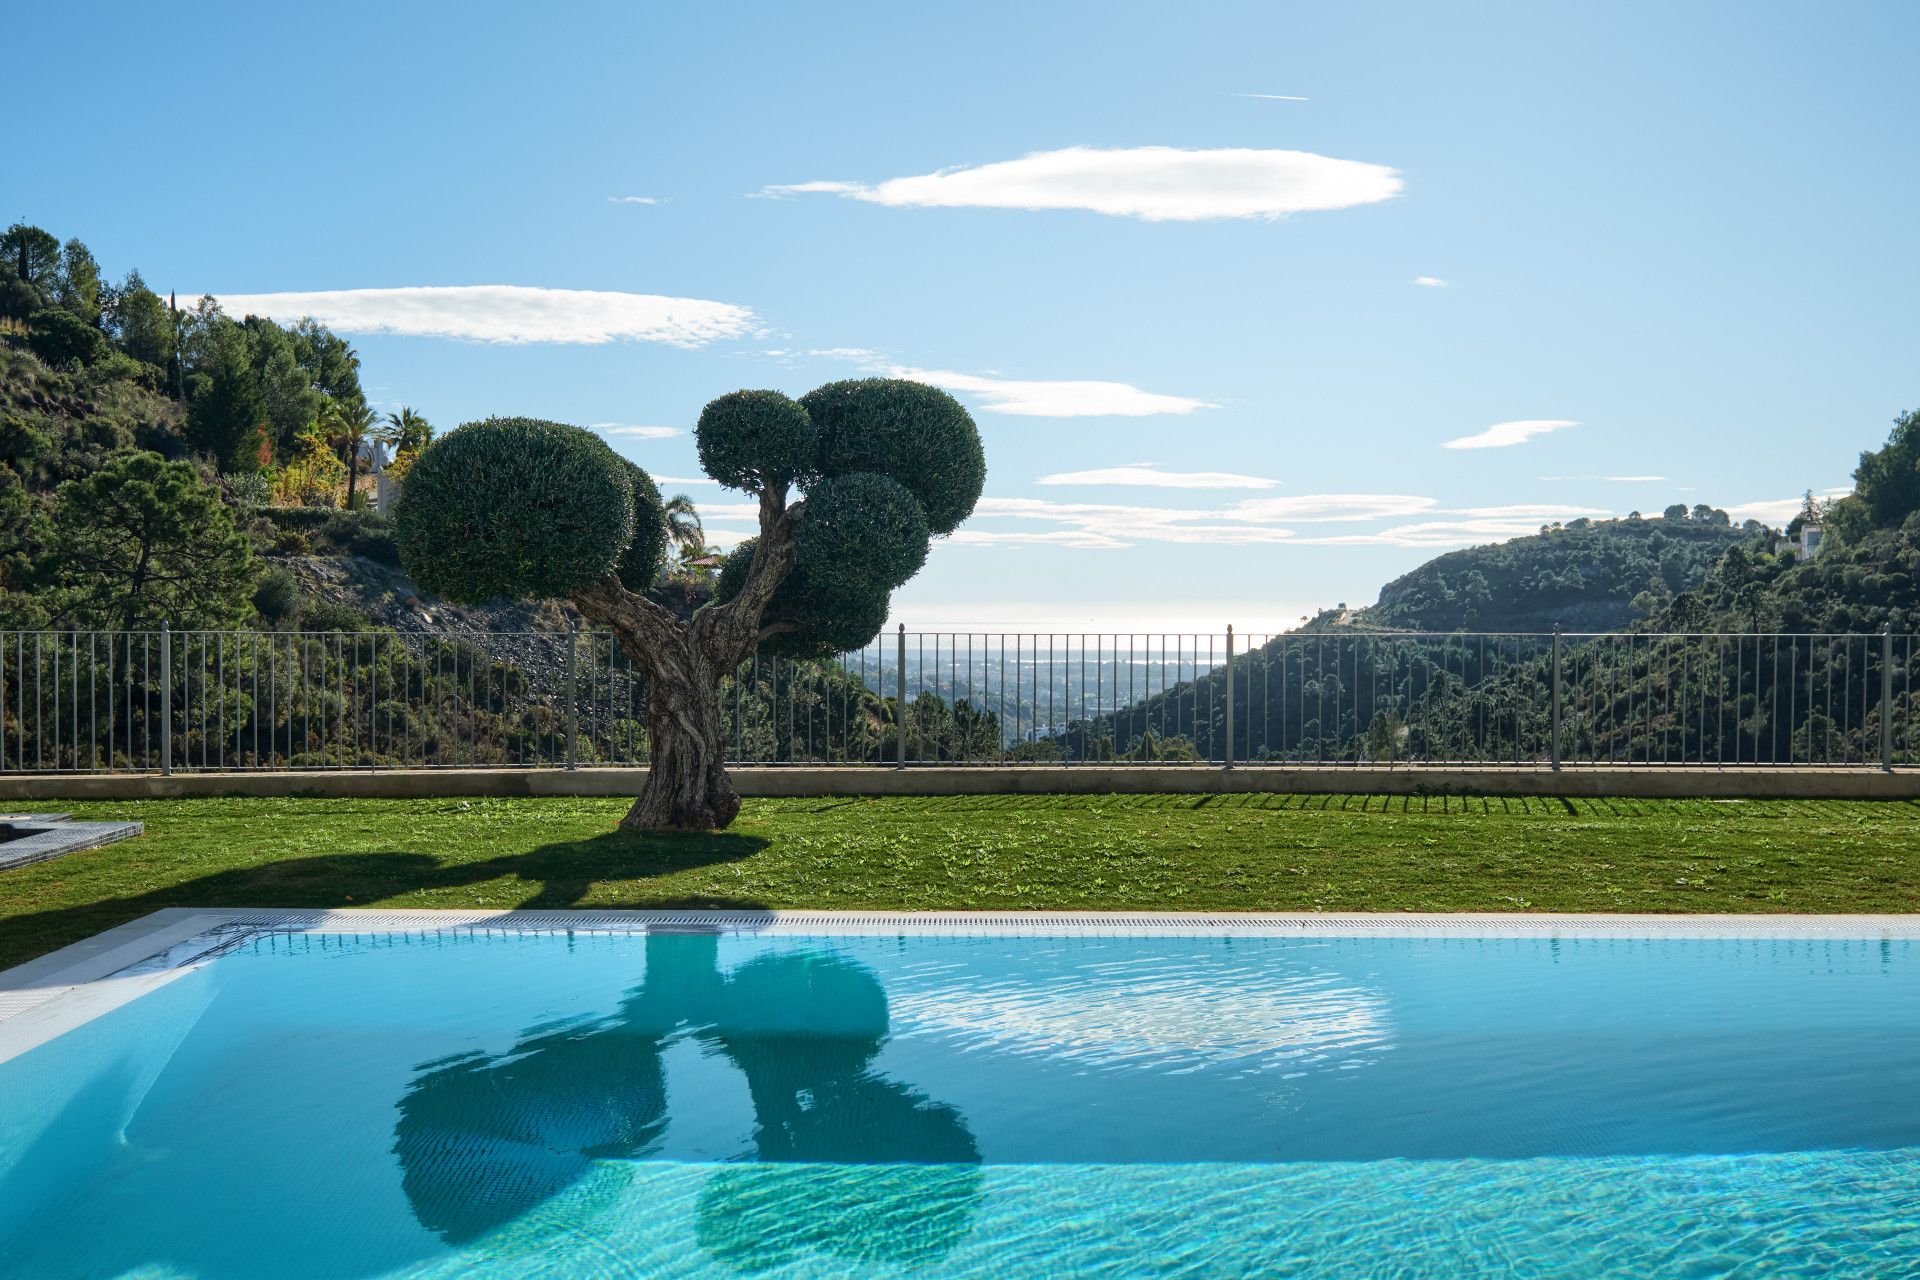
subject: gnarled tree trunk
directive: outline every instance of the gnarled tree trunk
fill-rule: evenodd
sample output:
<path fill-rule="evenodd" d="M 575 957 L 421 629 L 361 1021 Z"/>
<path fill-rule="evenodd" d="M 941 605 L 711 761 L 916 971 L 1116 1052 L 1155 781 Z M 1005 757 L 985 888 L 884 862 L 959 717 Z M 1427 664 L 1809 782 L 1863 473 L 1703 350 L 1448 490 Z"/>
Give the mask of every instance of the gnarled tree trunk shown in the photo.
<path fill-rule="evenodd" d="M 686 623 L 662 606 L 629 590 L 614 576 L 572 594 L 573 602 L 589 620 L 607 626 L 645 677 L 650 750 L 648 776 L 640 796 L 620 825 L 625 830 L 713 830 L 729 825 L 741 807 L 725 768 L 726 740 L 719 707 L 719 681 L 751 656 L 761 637 L 760 620 L 770 598 L 792 563 L 792 530 L 802 504 L 786 507 L 784 484 L 761 494 L 761 535 L 745 585 L 731 602 L 704 608 Z"/>
<path fill-rule="evenodd" d="M 737 815 L 741 804 L 725 768 L 726 741 L 718 702 L 718 672 L 706 671 L 696 655 L 691 667 L 657 662 L 658 654 L 645 666 L 649 675 L 646 696 L 650 748 L 648 775 L 640 796 L 620 824 L 626 830 L 710 830 L 727 827 Z"/>

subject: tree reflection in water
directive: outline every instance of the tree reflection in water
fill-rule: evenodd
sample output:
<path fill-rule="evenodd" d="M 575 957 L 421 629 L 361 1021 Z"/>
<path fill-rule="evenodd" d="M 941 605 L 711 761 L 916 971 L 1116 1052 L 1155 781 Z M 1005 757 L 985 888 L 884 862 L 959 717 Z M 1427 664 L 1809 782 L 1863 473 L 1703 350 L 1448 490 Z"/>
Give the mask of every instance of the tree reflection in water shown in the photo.
<path fill-rule="evenodd" d="M 711 1254 L 746 1269 L 777 1265 L 808 1249 L 856 1260 L 912 1262 L 941 1256 L 969 1229 L 981 1188 L 978 1148 L 960 1113 L 870 1069 L 889 1031 L 884 987 L 869 969 L 845 957 L 817 951 L 761 955 L 722 975 L 715 935 L 655 934 L 647 938 L 645 977 L 608 1020 L 530 1028 L 508 1052 L 427 1062 L 400 1103 L 395 1143 L 406 1193 L 418 1222 L 451 1244 L 466 1244 L 519 1217 L 583 1179 L 596 1161 L 642 1159 L 656 1153 L 670 1113 L 661 1052 L 674 1037 L 687 1034 L 722 1052 L 744 1076 L 755 1114 L 755 1158 L 716 1170 L 699 1197 L 697 1238 Z"/>

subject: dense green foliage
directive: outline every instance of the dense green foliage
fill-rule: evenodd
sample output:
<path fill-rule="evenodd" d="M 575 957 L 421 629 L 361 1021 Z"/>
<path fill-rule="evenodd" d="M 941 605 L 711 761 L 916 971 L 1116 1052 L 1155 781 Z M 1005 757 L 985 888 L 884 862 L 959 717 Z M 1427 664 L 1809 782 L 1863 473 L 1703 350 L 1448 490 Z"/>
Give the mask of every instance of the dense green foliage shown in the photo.
<path fill-rule="evenodd" d="M 791 480 L 803 486 L 805 500 L 795 508 L 794 559 L 763 617 L 772 654 L 825 658 L 871 641 L 887 617 L 890 593 L 922 568 L 934 534 L 952 528 L 976 503 L 985 470 L 978 433 L 966 411 L 942 391 L 907 382 L 871 379 L 831 385 L 810 396 L 834 426 L 817 432 L 809 408 L 774 391 L 738 391 L 713 399 L 701 413 L 697 433 L 702 464 L 717 481 L 753 493 L 783 491 Z M 630 488 L 618 521 L 601 482 L 579 470 L 606 447 L 579 429 L 513 419 L 466 426 L 426 448 L 409 472 L 398 514 L 402 560 L 420 584 L 451 599 L 473 601 L 496 595 L 561 597 L 597 579 L 611 560 L 630 590 L 654 585 L 670 539 L 686 542 L 649 476 L 625 462 Z M 756 542 L 749 538 L 728 557 L 714 584 L 714 601 L 732 601 L 746 581 Z"/>
<path fill-rule="evenodd" d="M 63 309 L 43 308 L 29 316 L 28 347 L 50 365 L 59 368 L 89 364 L 99 359 L 107 350 L 106 339 L 100 331 L 79 317 Z"/>
<path fill-rule="evenodd" d="M 983 446 L 969 414 L 950 394 L 925 384 L 905 380 L 873 378 L 830 382 L 801 398 L 819 434 L 815 471 L 823 478 L 872 471 L 906 486 L 925 509 L 929 529 L 936 537 L 950 533 L 971 514 L 983 490 L 986 470 Z"/>
<path fill-rule="evenodd" d="M 783 485 L 813 477 L 816 453 L 816 430 L 806 409 L 781 393 L 769 390 L 740 390 L 715 398 L 702 410 L 696 426 L 696 440 L 702 469 L 721 485 L 756 493 L 768 485 Z"/>
<path fill-rule="evenodd" d="M 1378 604 L 1360 611 L 1354 621 L 1363 626 L 1410 630 L 1550 630 L 1556 623 L 1569 630 L 1614 630 L 1627 625 L 1659 601 L 1698 586 L 1721 555 L 1760 532 L 1760 526 L 1733 528 L 1723 511 L 1676 506 L 1658 519 L 1578 520 L 1545 528 L 1538 534 L 1443 554 L 1381 587 Z"/>
<path fill-rule="evenodd" d="M 233 321 L 209 298 L 179 309 L 154 294 L 135 271 L 110 284 L 84 244 L 19 223 L 0 234 L 0 466 L 0 628 L 150 625 L 165 617 L 178 625 L 244 625 L 261 620 L 252 608 L 256 555 L 305 551 L 259 514 L 275 498 L 337 505 L 366 464 L 354 439 L 327 435 L 331 424 L 369 418 L 351 346 L 310 320 L 288 327 L 255 315 Z M 110 483 L 142 499 L 110 500 L 101 485 Z M 163 461 L 167 469 L 135 482 L 129 477 Z"/>
<path fill-rule="evenodd" d="M 920 384 L 885 378 L 832 383 L 802 397 L 800 412 L 817 426 L 817 453 L 806 470 L 806 504 L 796 540 L 794 565 L 765 612 L 766 652 L 792 658 L 822 658 L 859 648 L 873 639 L 888 616 L 891 591 L 910 579 L 923 565 L 933 536 L 950 531 L 973 509 L 984 481 L 984 454 L 973 421 L 950 395 Z M 717 579 L 715 600 L 730 600 L 744 582 L 755 544 L 750 538 L 729 555 Z M 800 432 L 789 421 L 780 440 L 798 440 Z"/>
<path fill-rule="evenodd" d="M 930 533 L 927 514 L 910 490 L 884 475 L 856 472 L 824 479 L 808 490 L 806 515 L 797 539 L 796 560 L 807 567 L 810 584 L 827 595 L 866 598 L 882 596 L 908 581 L 923 565 L 929 550 Z"/>
<path fill-rule="evenodd" d="M 635 534 L 635 486 L 625 464 L 600 438 L 580 428 L 527 418 L 494 418 L 461 426 L 429 446 L 410 470 L 395 514 L 399 552 L 408 571 L 425 589 L 458 602 L 481 602 L 494 597 L 553 597 L 592 583 L 615 571 Z"/>
<path fill-rule="evenodd" d="M 634 514 L 632 536 L 619 561 L 617 572 L 623 584 L 632 590 L 645 593 L 655 586 L 666 558 L 670 539 L 670 528 L 665 507 L 656 483 L 643 469 L 625 459 L 621 460 L 630 488 Z M 698 531 L 697 516 L 694 530 Z"/>
<path fill-rule="evenodd" d="M 1794 545 L 1756 537 L 1723 557 L 1700 584 L 1659 603 L 1647 621 L 1648 629 L 1754 631 L 1813 633 L 1911 632 L 1920 624 L 1920 410 L 1899 415 L 1884 447 L 1861 453 L 1853 494 L 1825 505 L 1809 497 L 1802 514 L 1788 528 L 1794 535 L 1809 519 L 1824 524 L 1825 535 L 1815 556 L 1803 559 Z"/>
<path fill-rule="evenodd" d="M 0 968 L 166 907 L 650 908 L 687 906 L 894 910 L 1150 910 L 1752 912 L 1920 912 L 1920 810 L 1902 803 L 1471 799 L 1424 797 L 1209 795 L 751 800 L 727 833 L 605 835 L 620 802 L 576 799 L 462 800 L 219 799 L 58 805 L 84 818 L 144 821 L 146 836 L 0 875 Z"/>
<path fill-rule="evenodd" d="M 59 489 L 49 528 L 43 581 L 49 585 L 57 615 L 77 626 L 125 631 L 154 628 L 163 620 L 190 627 L 234 626 L 249 616 L 255 575 L 252 550 L 217 493 L 185 462 L 168 462 L 152 452 L 121 453 L 94 474 L 66 481 Z"/>

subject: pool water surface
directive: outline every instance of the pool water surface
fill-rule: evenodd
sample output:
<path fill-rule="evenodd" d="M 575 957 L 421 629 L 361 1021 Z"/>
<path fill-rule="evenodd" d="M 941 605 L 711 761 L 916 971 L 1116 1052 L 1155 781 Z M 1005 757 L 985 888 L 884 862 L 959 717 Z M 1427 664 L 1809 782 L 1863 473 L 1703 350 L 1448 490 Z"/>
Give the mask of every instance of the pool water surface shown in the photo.
<path fill-rule="evenodd" d="M 0 1276 L 193 1279 L 690 1275 L 1281 1275 L 1338 1277 L 1567 1276 L 1892 1276 L 1920 1274 L 1920 941 L 1869 937 L 1195 933 L 681 930 L 263 933 L 0 1065 Z"/>

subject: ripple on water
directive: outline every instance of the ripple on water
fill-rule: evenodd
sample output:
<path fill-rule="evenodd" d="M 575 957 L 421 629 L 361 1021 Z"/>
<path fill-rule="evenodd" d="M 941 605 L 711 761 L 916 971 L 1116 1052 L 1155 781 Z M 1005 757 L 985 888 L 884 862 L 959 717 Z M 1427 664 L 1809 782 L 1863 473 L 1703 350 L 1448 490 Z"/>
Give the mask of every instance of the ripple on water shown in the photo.
<path fill-rule="evenodd" d="M 954 1041 L 961 1050 L 1040 1055 L 1093 1068 L 1150 1066 L 1165 1070 L 1224 1068 L 1250 1073 L 1278 1068 L 1358 1066 L 1393 1044 L 1388 1001 L 1381 993 L 1343 974 L 1298 960 L 1252 965 L 1225 962 L 1216 952 L 1087 962 L 1052 972 L 986 977 L 946 968 L 905 976 L 889 992 L 896 1034 L 936 1034 Z"/>

